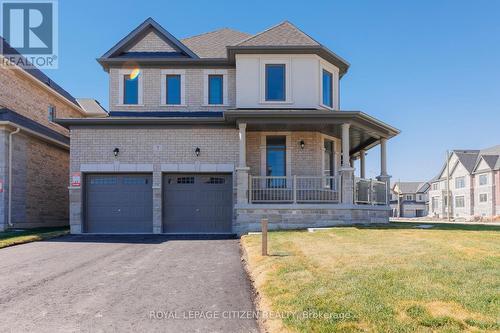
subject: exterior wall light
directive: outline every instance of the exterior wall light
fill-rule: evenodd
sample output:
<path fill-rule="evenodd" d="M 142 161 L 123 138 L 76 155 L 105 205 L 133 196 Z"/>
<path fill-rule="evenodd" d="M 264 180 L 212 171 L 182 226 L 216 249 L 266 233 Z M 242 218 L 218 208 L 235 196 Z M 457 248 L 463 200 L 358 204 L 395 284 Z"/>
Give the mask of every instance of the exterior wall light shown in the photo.
<path fill-rule="evenodd" d="M 115 148 L 113 151 L 115 157 L 119 156 L 118 155 L 120 150 L 118 149 L 120 148 Z"/>
<path fill-rule="evenodd" d="M 301 139 L 300 144 L 301 149 L 304 149 L 305 147 L 305 143 L 303 139 L 302 141 Z"/>
<path fill-rule="evenodd" d="M 199 147 L 196 147 L 195 151 L 195 155 L 198 157 L 199 156 L 201 151 Z"/>

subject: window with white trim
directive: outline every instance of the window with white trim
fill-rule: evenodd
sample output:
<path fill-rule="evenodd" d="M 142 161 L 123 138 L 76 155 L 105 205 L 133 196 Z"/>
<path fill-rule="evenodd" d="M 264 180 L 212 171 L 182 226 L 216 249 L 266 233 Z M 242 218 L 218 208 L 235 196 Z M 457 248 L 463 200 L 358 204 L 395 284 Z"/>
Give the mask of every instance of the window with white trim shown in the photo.
<path fill-rule="evenodd" d="M 458 208 L 464 208 L 465 206 L 465 197 L 463 196 L 459 196 L 455 197 L 455 207 Z"/>
<path fill-rule="evenodd" d="M 479 176 L 479 184 L 480 186 L 485 185 L 489 184 L 488 183 L 488 175 L 484 174 L 480 175 Z"/>
<path fill-rule="evenodd" d="M 432 190 L 438 190 L 439 188 L 439 183 L 433 183 L 432 186 Z"/>
<path fill-rule="evenodd" d="M 56 117 L 56 107 L 53 105 L 49 105 L 48 108 L 48 120 L 51 122 L 53 122 Z"/>
<path fill-rule="evenodd" d="M 455 180 L 455 188 L 457 189 L 466 187 L 465 186 L 465 177 L 457 177 Z"/>
<path fill-rule="evenodd" d="M 118 82 L 119 88 L 119 99 L 117 104 L 122 105 L 142 105 L 143 93 L 143 74 L 141 70 L 137 69 L 120 69 L 119 72 L 119 78 Z"/>
<path fill-rule="evenodd" d="M 327 70 L 323 69 L 322 72 L 322 104 L 331 108 L 333 108 L 333 74 Z"/>
<path fill-rule="evenodd" d="M 204 106 L 224 105 L 228 105 L 228 74 L 227 70 L 217 69 L 211 70 L 204 70 Z"/>
<path fill-rule="evenodd" d="M 484 203 L 488 201 L 488 197 L 487 193 L 482 193 L 480 194 L 479 195 L 479 202 Z"/>
<path fill-rule="evenodd" d="M 170 69 L 166 70 L 161 70 L 161 99 L 160 104 L 164 106 L 183 106 L 186 104 L 185 99 L 185 91 L 186 79 L 185 70 L 181 69 Z"/>

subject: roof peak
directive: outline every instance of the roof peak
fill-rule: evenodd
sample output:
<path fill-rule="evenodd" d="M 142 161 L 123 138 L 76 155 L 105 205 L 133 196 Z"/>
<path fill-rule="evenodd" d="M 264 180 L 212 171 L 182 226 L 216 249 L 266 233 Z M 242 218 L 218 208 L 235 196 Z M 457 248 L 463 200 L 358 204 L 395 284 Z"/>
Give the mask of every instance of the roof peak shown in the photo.
<path fill-rule="evenodd" d="M 229 27 L 223 27 L 217 29 L 190 36 L 188 36 L 181 39 L 183 40 L 187 40 L 193 38 L 199 37 L 215 33 L 227 30 L 227 31 L 231 31 L 249 35 L 250 37 L 251 35 L 245 32 L 240 31 Z"/>
<path fill-rule="evenodd" d="M 279 23 L 268 28 L 260 32 L 253 35 L 237 44 L 235 46 L 244 46 L 251 41 L 255 41 L 255 39 L 261 38 L 266 35 L 269 34 L 274 30 L 276 30 L 282 26 L 287 25 L 293 29 L 288 32 L 297 32 L 306 38 L 300 40 L 304 43 L 295 45 L 314 45 L 321 46 L 321 44 L 314 39 L 288 20 L 284 20 Z M 264 39 L 264 45 L 269 46 Z M 254 46 L 256 45 L 251 45 Z"/>

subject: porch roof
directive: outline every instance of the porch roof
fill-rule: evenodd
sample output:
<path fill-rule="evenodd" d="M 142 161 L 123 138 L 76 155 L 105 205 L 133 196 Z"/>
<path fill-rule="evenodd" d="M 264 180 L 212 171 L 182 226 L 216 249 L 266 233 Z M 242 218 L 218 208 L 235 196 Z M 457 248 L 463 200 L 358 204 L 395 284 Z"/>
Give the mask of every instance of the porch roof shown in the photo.
<path fill-rule="evenodd" d="M 222 112 L 133 112 L 128 116 L 121 115 L 102 118 L 76 118 L 56 119 L 57 123 L 68 128 L 75 126 L 214 126 L 224 126 L 231 127 L 243 123 L 247 123 L 247 131 L 316 131 L 339 138 L 341 138 L 341 124 L 350 122 L 350 157 L 356 157 L 362 149 L 367 150 L 377 145 L 381 138 L 390 139 L 401 132 L 397 129 L 360 111 L 333 111 L 313 109 L 233 109 Z"/>
<path fill-rule="evenodd" d="M 306 110 L 296 110 L 270 109 L 266 110 L 244 109 L 227 110 L 224 114 L 226 122 L 247 123 L 247 131 L 316 131 L 336 137 L 341 138 L 341 125 L 344 123 L 350 123 L 350 155 L 355 158 L 363 148 L 367 150 L 377 145 L 381 138 L 389 139 L 399 134 L 399 130 L 383 122 L 360 111 L 333 111 L 312 109 Z"/>

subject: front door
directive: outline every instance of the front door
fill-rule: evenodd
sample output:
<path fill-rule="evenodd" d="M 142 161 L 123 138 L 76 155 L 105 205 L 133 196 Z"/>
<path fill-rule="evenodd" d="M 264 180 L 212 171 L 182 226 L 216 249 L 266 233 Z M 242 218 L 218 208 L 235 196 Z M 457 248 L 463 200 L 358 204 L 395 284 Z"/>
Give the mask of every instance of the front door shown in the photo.
<path fill-rule="evenodd" d="M 286 177 L 286 136 L 268 136 L 266 139 L 266 176 L 279 177 Z M 286 178 L 274 178 L 272 179 L 268 179 L 267 187 L 286 187 Z"/>

